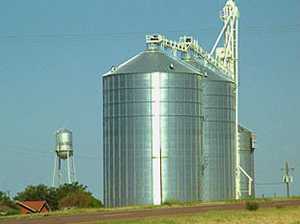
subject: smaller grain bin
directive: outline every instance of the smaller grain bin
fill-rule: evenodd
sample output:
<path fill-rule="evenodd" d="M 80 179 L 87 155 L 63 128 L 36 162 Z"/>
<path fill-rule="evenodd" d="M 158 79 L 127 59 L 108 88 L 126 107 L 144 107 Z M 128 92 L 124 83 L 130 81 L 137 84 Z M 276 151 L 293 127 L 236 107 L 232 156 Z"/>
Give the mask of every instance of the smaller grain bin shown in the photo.
<path fill-rule="evenodd" d="M 241 198 L 246 198 L 253 197 L 255 196 L 254 181 L 254 155 L 255 143 L 256 139 L 255 138 L 255 134 L 249 130 L 239 125 L 238 134 L 239 132 L 239 143 L 240 165 L 241 173 L 240 182 L 240 186 Z"/>

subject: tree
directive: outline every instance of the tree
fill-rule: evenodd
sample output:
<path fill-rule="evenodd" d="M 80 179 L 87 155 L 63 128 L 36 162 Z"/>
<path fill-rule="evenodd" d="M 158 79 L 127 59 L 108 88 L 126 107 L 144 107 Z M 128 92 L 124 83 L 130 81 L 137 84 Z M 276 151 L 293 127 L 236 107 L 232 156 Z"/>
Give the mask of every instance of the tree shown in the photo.
<path fill-rule="evenodd" d="M 56 191 L 56 189 L 51 187 L 47 187 L 46 185 L 40 184 L 41 185 L 33 186 L 31 185 L 27 187 L 26 188 L 23 192 L 19 192 L 14 199 L 17 200 L 21 201 L 32 200 L 46 200 L 52 210 L 54 210 L 58 209 L 58 199 Z"/>
<path fill-rule="evenodd" d="M 76 182 L 76 183 L 62 185 L 57 188 L 51 187 L 47 187 L 46 185 L 28 186 L 23 192 L 19 192 L 14 199 L 19 201 L 34 200 L 43 200 L 47 201 L 51 209 L 55 210 L 66 207 L 99 207 L 102 205 L 100 201 L 95 198 L 87 189 L 87 186 L 82 185 Z"/>
<path fill-rule="evenodd" d="M 2 214 L 7 215 L 18 214 L 19 212 L 19 210 L 17 206 L 11 199 L 8 195 L 9 194 L 3 193 L 5 192 L 0 191 L 0 215 Z"/>
<path fill-rule="evenodd" d="M 87 190 L 87 186 L 82 185 L 77 182 L 69 184 L 67 184 L 67 183 L 56 188 L 56 193 L 59 200 L 66 196 L 67 195 L 71 193 L 78 192 L 86 192 Z"/>
<path fill-rule="evenodd" d="M 77 207 L 81 208 L 86 207 L 99 207 L 102 205 L 100 201 L 95 198 L 87 189 L 87 186 L 85 186 L 76 182 L 76 183 L 62 185 L 57 188 L 52 187 L 48 187 L 42 184 L 35 186 L 30 186 L 26 187 L 24 191 L 18 193 L 14 199 L 20 201 L 27 201 L 44 200 L 48 202 L 48 204 L 52 210 L 56 210 L 61 208 L 70 207 Z"/>
<path fill-rule="evenodd" d="M 74 208 L 72 207 L 81 208 L 90 208 L 101 207 L 101 202 L 95 198 L 88 192 L 80 191 L 82 192 L 74 192 L 70 193 L 61 199 L 60 199 L 59 203 L 59 207 L 62 208 Z"/>
<path fill-rule="evenodd" d="M 0 203 L 2 204 L 6 204 L 11 202 L 11 200 L 9 196 L 5 193 L 1 191 L 0 192 Z"/>
<path fill-rule="evenodd" d="M 101 201 L 97 200 L 87 189 L 87 186 L 82 185 L 77 182 L 75 183 L 69 184 L 65 184 L 57 188 L 56 191 L 58 198 L 59 208 L 74 207 L 81 208 L 96 207 L 100 207 L 102 206 Z"/>

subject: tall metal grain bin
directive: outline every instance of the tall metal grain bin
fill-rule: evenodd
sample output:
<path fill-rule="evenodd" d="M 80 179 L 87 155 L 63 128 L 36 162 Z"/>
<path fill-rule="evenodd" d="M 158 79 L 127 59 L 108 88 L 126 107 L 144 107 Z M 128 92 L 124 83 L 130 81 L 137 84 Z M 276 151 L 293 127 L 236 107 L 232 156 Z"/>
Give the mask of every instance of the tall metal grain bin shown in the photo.
<path fill-rule="evenodd" d="M 111 207 L 142 204 L 160 204 L 169 200 L 192 201 L 201 199 L 201 184 L 202 180 L 201 163 L 203 150 L 202 145 L 203 108 L 202 103 L 202 77 L 199 72 L 183 62 L 170 57 L 158 50 L 152 50 L 148 49 L 121 65 L 113 69 L 103 76 L 103 93 L 104 157 L 104 202 L 106 207 Z"/>
<path fill-rule="evenodd" d="M 235 84 L 232 82 L 211 71 L 207 71 L 207 76 L 204 80 L 204 151 L 205 164 L 204 175 L 204 185 L 203 200 L 218 200 L 235 199 L 235 181 L 236 159 L 236 100 Z"/>
<path fill-rule="evenodd" d="M 234 199 L 235 195 L 236 153 L 236 97 L 235 84 L 226 78 L 217 69 L 213 70 L 205 65 L 201 60 L 197 61 L 188 57 L 183 58 L 183 59 L 204 74 L 203 83 L 203 113 L 204 117 L 203 136 L 203 175 L 202 200 L 208 201 Z"/>
<path fill-rule="evenodd" d="M 255 139 L 255 134 L 246 128 L 239 126 L 239 141 L 240 165 L 242 169 L 246 172 L 246 174 L 242 172 L 241 175 L 240 181 L 241 193 L 241 198 L 246 198 L 253 197 L 255 196 L 254 181 L 254 161 Z M 249 182 L 249 177 L 246 176 L 249 175 L 252 179 L 253 180 Z"/>

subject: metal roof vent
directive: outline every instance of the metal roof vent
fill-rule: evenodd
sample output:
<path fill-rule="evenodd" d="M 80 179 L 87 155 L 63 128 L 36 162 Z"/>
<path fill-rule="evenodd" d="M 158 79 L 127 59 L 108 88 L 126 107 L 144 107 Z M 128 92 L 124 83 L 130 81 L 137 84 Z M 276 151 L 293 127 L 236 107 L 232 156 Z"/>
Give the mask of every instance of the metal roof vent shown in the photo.
<path fill-rule="evenodd" d="M 111 72 L 112 72 L 116 71 L 116 67 L 114 66 L 111 67 Z"/>

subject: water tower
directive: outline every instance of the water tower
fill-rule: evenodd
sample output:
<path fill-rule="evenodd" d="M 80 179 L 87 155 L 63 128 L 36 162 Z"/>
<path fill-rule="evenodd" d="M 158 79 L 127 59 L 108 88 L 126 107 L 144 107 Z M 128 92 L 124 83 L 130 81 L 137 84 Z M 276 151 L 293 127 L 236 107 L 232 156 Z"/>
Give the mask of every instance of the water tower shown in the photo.
<path fill-rule="evenodd" d="M 52 185 L 54 186 L 58 186 L 65 183 L 72 184 L 70 183 L 76 182 L 75 170 L 75 166 L 74 162 L 73 153 L 72 132 L 70 130 L 66 129 L 60 129 L 55 133 L 56 141 L 56 145 L 55 154 L 54 165 L 53 180 Z"/>

